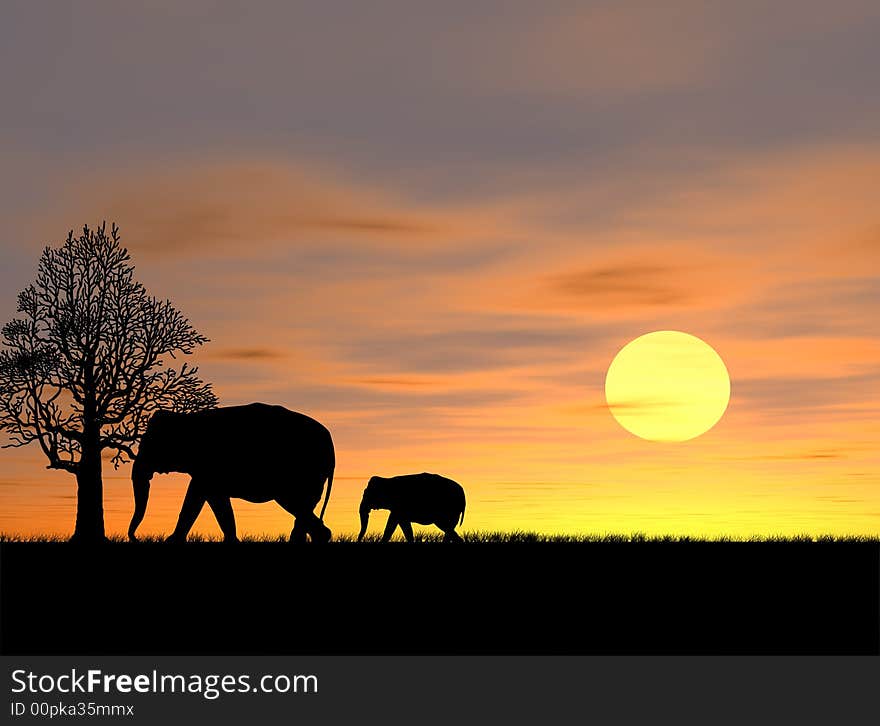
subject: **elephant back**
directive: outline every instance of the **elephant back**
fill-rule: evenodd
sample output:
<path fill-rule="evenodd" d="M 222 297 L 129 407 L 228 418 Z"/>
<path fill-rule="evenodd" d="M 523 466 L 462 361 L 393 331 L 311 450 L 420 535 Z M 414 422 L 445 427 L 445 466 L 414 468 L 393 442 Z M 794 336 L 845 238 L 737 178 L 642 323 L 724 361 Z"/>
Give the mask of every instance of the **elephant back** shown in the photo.
<path fill-rule="evenodd" d="M 206 464 L 227 473 L 238 468 L 251 475 L 258 475 L 262 470 L 276 477 L 285 470 L 298 471 L 305 470 L 326 475 L 335 465 L 335 453 L 331 435 L 327 428 L 311 417 L 276 405 L 254 404 L 218 408 L 192 415 L 190 436 L 194 447 L 198 447 L 203 453 Z"/>

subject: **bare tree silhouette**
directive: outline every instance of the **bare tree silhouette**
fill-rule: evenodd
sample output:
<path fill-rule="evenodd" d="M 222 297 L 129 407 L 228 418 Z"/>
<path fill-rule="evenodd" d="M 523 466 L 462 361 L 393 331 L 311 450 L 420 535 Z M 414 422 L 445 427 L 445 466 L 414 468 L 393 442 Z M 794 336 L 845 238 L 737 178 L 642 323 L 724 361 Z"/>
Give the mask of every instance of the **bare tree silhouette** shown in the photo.
<path fill-rule="evenodd" d="M 77 482 L 77 516 L 72 541 L 104 541 L 102 450 L 114 450 L 112 461 L 115 467 L 135 457 L 133 449 L 146 429 L 151 414 L 161 409 L 188 413 L 216 406 L 217 400 L 210 385 L 197 377 L 197 368 L 184 364 L 178 369 L 166 366 L 176 354 L 188 354 L 209 340 L 195 331 L 186 318 L 169 302 L 149 296 L 144 287 L 134 279 L 128 250 L 121 245 L 118 227 L 114 223 L 108 236 L 105 223 L 96 229 L 85 227 L 78 237 L 71 231 L 61 248 L 46 247 L 41 257 L 36 280 L 18 295 L 19 316 L 3 326 L 0 354 L 0 427 L 9 437 L 4 449 L 37 442 L 49 461 L 47 468 L 73 472 Z"/>

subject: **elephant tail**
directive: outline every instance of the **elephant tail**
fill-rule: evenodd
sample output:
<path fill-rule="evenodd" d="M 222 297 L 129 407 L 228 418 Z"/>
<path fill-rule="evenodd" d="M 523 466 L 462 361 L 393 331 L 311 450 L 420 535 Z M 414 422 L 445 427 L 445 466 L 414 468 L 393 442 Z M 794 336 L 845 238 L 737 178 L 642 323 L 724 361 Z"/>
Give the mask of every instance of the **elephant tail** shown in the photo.
<path fill-rule="evenodd" d="M 335 468 L 335 462 L 333 466 L 330 470 L 327 479 L 327 485 L 324 499 L 321 511 L 320 516 L 321 521 L 323 521 L 324 514 L 329 500 L 330 494 L 332 487 L 333 479 Z"/>

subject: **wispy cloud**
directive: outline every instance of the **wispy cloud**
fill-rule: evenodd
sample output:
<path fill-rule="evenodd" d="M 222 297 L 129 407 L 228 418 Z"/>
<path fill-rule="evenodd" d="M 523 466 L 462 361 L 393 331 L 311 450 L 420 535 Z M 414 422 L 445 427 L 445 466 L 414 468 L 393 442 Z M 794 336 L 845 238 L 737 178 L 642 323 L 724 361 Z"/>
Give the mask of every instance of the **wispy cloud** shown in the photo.
<path fill-rule="evenodd" d="M 280 351 L 267 348 L 216 348 L 209 346 L 201 356 L 207 359 L 214 359 L 235 361 L 240 360 L 248 361 L 271 360 L 281 359 L 285 355 Z"/>
<path fill-rule="evenodd" d="M 378 192 L 334 181 L 316 170 L 264 161 L 213 162 L 194 159 L 187 164 L 174 163 L 157 170 L 143 163 L 135 175 L 119 176 L 106 186 L 99 183 L 81 188 L 77 206 L 98 210 L 108 218 L 124 221 L 127 242 L 138 253 L 173 255 L 194 251 L 250 256 L 255 245 L 302 244 L 315 245 L 323 239 L 341 236 L 351 241 L 368 240 L 390 243 L 402 239 L 410 242 L 441 234 L 444 226 L 439 217 L 430 218 L 427 212 L 382 198 Z"/>
<path fill-rule="evenodd" d="M 680 305 L 693 300 L 693 294 L 681 284 L 682 270 L 664 266 L 634 263 L 628 266 L 603 267 L 553 275 L 547 280 L 550 292 L 571 299 L 587 307 L 602 309 L 619 306 L 633 307 Z"/>
<path fill-rule="evenodd" d="M 375 377 L 371 378 L 352 379 L 351 383 L 358 385 L 382 387 L 390 387 L 394 388 L 399 387 L 415 387 L 417 388 L 435 386 L 437 381 L 413 378 L 388 378 Z"/>
<path fill-rule="evenodd" d="M 737 380 L 734 388 L 736 397 L 760 413 L 789 416 L 821 413 L 827 415 L 858 416 L 859 409 L 872 416 L 879 406 L 871 392 L 880 389 L 880 368 L 873 372 L 861 375 L 831 376 L 816 378 L 800 378 L 796 376 L 783 376 L 767 378 Z"/>
<path fill-rule="evenodd" d="M 429 332 L 414 330 L 408 333 L 393 330 L 385 333 L 377 331 L 368 336 L 350 337 L 339 351 L 343 358 L 351 363 L 388 371 L 426 374 L 444 372 L 481 371 L 533 365 L 536 355 L 546 362 L 570 356 L 573 350 L 588 348 L 608 335 L 608 331 L 599 326 L 581 326 L 539 325 L 535 320 L 528 325 L 516 322 L 516 318 L 505 317 L 498 320 L 497 327 L 470 326 Z"/>

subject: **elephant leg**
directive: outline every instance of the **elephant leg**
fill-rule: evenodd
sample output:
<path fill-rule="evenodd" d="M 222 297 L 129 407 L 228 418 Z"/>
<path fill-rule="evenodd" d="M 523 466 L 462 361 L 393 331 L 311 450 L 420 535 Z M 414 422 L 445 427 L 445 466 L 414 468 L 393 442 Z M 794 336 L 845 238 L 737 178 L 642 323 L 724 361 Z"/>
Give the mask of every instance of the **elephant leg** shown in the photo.
<path fill-rule="evenodd" d="M 212 510 L 223 533 L 225 542 L 238 542 L 235 520 L 230 498 L 218 495 L 208 497 L 208 503 Z"/>
<path fill-rule="evenodd" d="M 188 534 L 206 502 L 206 498 L 202 487 L 192 479 L 186 493 L 176 527 L 173 533 L 165 540 L 171 542 L 181 542 L 185 541 Z"/>
<path fill-rule="evenodd" d="M 391 538 L 394 532 L 398 525 L 398 520 L 392 512 L 389 516 L 384 532 L 381 539 L 381 542 L 388 542 Z"/>
<path fill-rule="evenodd" d="M 398 523 L 407 542 L 414 543 L 414 536 L 412 527 L 411 522 L 402 520 Z"/>
<path fill-rule="evenodd" d="M 306 543 L 308 540 L 308 533 L 302 519 L 295 517 L 294 526 L 291 532 L 290 539 L 290 543 Z"/>
<path fill-rule="evenodd" d="M 314 504 L 309 509 L 287 499 L 276 499 L 281 506 L 295 517 L 294 525 L 290 538 L 290 542 L 306 542 L 306 535 L 310 535 L 312 543 L 322 543 L 330 541 L 332 533 L 313 512 Z"/>
<path fill-rule="evenodd" d="M 312 511 L 308 511 L 297 517 L 297 522 L 302 521 L 305 529 L 308 533 L 312 543 L 325 543 L 330 541 L 332 537 L 331 531 Z"/>
<path fill-rule="evenodd" d="M 462 542 L 463 540 L 460 535 L 457 534 L 454 529 L 450 529 L 446 531 L 445 530 L 443 540 L 445 542 Z"/>

